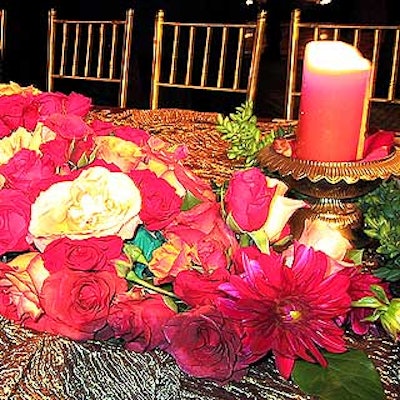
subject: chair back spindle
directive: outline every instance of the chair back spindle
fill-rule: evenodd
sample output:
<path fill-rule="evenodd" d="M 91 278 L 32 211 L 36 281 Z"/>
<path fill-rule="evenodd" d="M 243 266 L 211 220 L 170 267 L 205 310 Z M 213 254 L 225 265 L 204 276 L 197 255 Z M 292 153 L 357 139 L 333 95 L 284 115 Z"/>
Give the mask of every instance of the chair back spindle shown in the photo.
<path fill-rule="evenodd" d="M 54 91 L 55 79 L 69 79 L 93 82 L 102 82 L 118 85 L 118 107 L 126 107 L 127 102 L 129 71 L 131 51 L 134 13 L 132 9 L 127 10 L 125 20 L 94 21 L 84 20 L 59 19 L 55 10 L 49 10 L 48 35 L 47 90 Z"/>
<path fill-rule="evenodd" d="M 255 97 L 259 72 L 259 65 L 263 47 L 266 21 L 266 13 L 261 11 L 255 23 L 246 24 L 198 23 L 165 21 L 164 11 L 160 10 L 156 15 L 153 49 L 153 59 L 150 103 L 151 109 L 159 108 L 160 88 L 168 88 L 204 90 L 243 94 L 249 100 L 254 101 Z"/>

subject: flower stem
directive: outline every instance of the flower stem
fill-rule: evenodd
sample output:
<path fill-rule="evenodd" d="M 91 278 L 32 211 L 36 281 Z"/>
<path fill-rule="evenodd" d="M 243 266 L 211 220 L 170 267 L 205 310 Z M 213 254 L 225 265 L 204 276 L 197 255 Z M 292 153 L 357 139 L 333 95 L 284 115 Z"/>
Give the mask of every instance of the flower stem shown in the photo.
<path fill-rule="evenodd" d="M 161 294 L 175 299 L 179 299 L 180 298 L 173 293 L 154 285 L 145 280 L 140 278 L 132 271 L 131 271 L 127 274 L 126 279 L 129 281 L 151 290 Z"/>

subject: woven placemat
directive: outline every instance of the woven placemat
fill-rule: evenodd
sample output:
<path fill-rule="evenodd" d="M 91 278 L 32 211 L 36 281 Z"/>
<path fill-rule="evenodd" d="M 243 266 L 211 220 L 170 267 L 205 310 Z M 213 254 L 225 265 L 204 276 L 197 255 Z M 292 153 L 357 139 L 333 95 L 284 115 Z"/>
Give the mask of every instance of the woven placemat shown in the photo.
<path fill-rule="evenodd" d="M 188 148 L 188 156 L 182 163 L 188 167 L 198 176 L 209 181 L 213 181 L 219 184 L 229 179 L 234 171 L 243 168 L 243 162 L 239 160 L 230 160 L 227 156 L 227 150 L 230 144 L 222 139 L 216 128 L 217 113 L 172 109 L 144 110 L 132 110 L 116 112 L 108 110 L 92 111 L 89 118 L 95 118 L 121 125 L 128 125 L 145 130 L 158 136 L 166 142 L 172 145 L 183 144 Z M 258 125 L 261 131 L 267 132 L 277 126 L 277 122 L 259 122 Z M 286 125 L 282 121 L 279 125 Z"/>

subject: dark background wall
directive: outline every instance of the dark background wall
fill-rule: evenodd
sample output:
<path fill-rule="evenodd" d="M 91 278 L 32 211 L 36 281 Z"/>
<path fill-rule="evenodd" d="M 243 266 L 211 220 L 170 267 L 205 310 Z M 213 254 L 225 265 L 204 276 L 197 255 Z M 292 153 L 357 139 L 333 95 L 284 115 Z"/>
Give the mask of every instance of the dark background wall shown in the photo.
<path fill-rule="evenodd" d="M 157 10 L 164 9 L 168 18 L 192 21 L 242 21 L 254 19 L 260 7 L 268 9 L 268 22 L 267 27 L 268 45 L 263 57 L 260 72 L 260 81 L 269 79 L 269 64 L 280 61 L 280 23 L 289 20 L 291 10 L 296 7 L 304 8 L 303 18 L 348 22 L 400 24 L 400 17 L 396 10 L 396 3 L 400 0 L 333 0 L 330 6 L 310 6 L 309 2 L 298 0 L 260 0 L 260 6 L 245 6 L 245 0 L 132 0 L 0 0 L 0 7 L 7 10 L 6 54 L 1 81 L 13 80 L 23 85 L 33 84 L 45 91 L 46 52 L 47 16 L 49 8 L 55 8 L 61 18 L 124 19 L 126 9 L 131 8 L 135 9 L 131 73 L 130 106 L 143 108 L 148 107 L 152 54 L 152 45 L 154 18 Z M 263 90 L 271 90 L 262 81 L 260 85 L 261 97 Z"/>
<path fill-rule="evenodd" d="M 15 81 L 22 85 L 33 84 L 43 90 L 45 89 L 47 17 L 49 8 L 56 8 L 59 18 L 96 19 L 124 19 L 126 9 L 134 8 L 134 24 L 132 58 L 133 64 L 131 68 L 134 96 L 133 105 L 139 107 L 145 107 L 148 103 L 151 70 L 154 18 L 158 9 L 164 9 L 168 18 L 192 20 L 238 21 L 244 18 L 243 10 L 240 5 L 244 2 L 237 0 L 198 0 L 194 2 L 185 0 L 116 0 L 110 1 L 82 0 L 0 0 L 0 7 L 7 10 L 6 55 L 4 62 L 2 81 Z"/>

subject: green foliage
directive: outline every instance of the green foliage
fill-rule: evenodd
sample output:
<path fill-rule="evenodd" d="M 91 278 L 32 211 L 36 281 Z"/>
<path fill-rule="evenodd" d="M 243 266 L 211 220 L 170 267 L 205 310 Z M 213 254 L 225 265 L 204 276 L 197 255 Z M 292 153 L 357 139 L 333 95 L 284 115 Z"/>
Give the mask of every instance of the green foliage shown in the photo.
<path fill-rule="evenodd" d="M 182 211 L 186 211 L 201 203 L 202 201 L 196 198 L 192 193 L 188 191 L 186 194 L 182 204 L 181 209 Z"/>
<path fill-rule="evenodd" d="M 385 399 L 385 395 L 381 384 L 379 375 L 372 362 L 368 358 L 364 352 L 357 350 L 351 350 L 347 352 L 340 354 L 327 353 L 323 354 L 329 363 L 327 369 L 318 364 L 314 364 L 300 360 L 296 362 L 292 376 L 294 380 L 305 393 L 316 396 L 321 400 L 378 400 Z"/>
<path fill-rule="evenodd" d="M 376 271 L 376 275 L 389 281 L 395 281 L 400 279 L 400 190 L 399 183 L 393 179 L 383 183 L 374 191 L 359 199 L 359 205 L 364 215 L 364 231 L 367 236 L 376 240 L 379 245 L 375 251 L 383 257 L 383 266 Z"/>
<path fill-rule="evenodd" d="M 264 135 L 257 126 L 257 119 L 253 112 L 253 102 L 247 101 L 236 109 L 236 113 L 232 113 L 228 116 L 218 115 L 216 128 L 222 135 L 222 139 L 229 141 L 231 145 L 227 152 L 228 159 L 244 159 L 245 167 L 253 166 L 257 164 L 256 156 L 262 148 L 271 144 L 276 136 L 276 132 L 272 130 Z"/>

